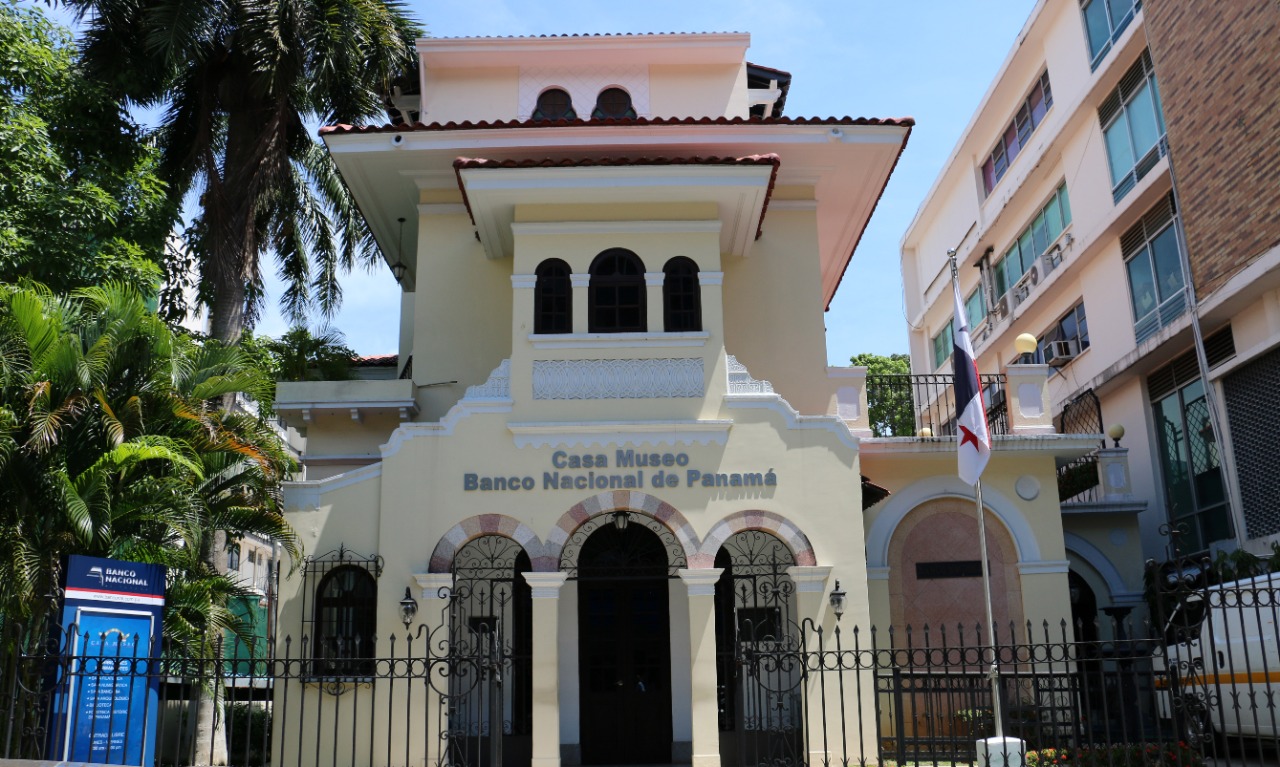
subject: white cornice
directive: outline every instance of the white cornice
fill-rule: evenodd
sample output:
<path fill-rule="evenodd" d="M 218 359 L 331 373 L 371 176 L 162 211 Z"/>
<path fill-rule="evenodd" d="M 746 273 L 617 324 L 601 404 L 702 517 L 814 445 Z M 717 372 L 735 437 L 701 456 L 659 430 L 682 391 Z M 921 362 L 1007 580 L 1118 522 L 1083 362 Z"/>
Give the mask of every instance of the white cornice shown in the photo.
<path fill-rule="evenodd" d="M 528 339 L 534 348 L 539 350 L 576 348 L 585 349 L 608 348 L 612 349 L 633 348 L 675 348 L 704 347 L 709 337 L 709 332 L 667 333 L 620 333 L 606 334 L 598 333 L 576 334 L 529 334 Z"/>
<path fill-rule="evenodd" d="M 717 220 L 682 220 L 588 221 L 534 222 L 517 222 L 511 224 L 512 232 L 517 235 L 611 234 L 674 233 L 720 233 L 723 222 Z"/>
<path fill-rule="evenodd" d="M 612 65 L 644 63 L 703 64 L 741 65 L 750 44 L 750 34 L 733 32 L 729 33 L 688 33 L 495 37 L 427 38 L 417 40 L 416 49 L 426 70 L 471 67 L 508 67 L 553 64 L 562 67 L 590 64 L 597 65 L 603 55 Z"/>
<path fill-rule="evenodd" d="M 640 445 L 693 445 L 726 444 L 732 420 L 702 420 L 698 421 L 648 421 L 509 423 L 506 427 L 513 434 L 516 447 L 582 447 L 629 444 Z"/>

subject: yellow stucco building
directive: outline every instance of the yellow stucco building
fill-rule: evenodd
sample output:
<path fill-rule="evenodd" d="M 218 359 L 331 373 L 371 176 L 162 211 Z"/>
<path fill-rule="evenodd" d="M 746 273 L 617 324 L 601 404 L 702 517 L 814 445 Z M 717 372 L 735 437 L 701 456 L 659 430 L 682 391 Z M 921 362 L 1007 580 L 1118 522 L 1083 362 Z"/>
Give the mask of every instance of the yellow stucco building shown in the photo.
<path fill-rule="evenodd" d="M 504 763 L 537 765 L 691 763 L 699 767 L 743 762 L 744 730 L 805 731 L 811 692 L 779 697 L 733 674 L 734 647 L 746 640 L 808 642 L 836 626 L 834 590 L 846 593 L 842 628 L 981 620 L 981 580 L 970 572 L 978 548 L 972 491 L 955 477 L 955 442 L 948 436 L 874 438 L 865 369 L 827 367 L 822 313 L 838 286 L 858 287 L 849 260 L 911 131 L 911 119 L 782 117 L 790 75 L 745 61 L 750 37 L 737 33 L 420 40 L 420 81 L 396 97 L 393 123 L 378 127 L 331 126 L 322 133 L 402 286 L 397 379 L 281 384 L 276 410 L 306 434 L 305 479 L 288 485 L 286 502 L 309 556 L 281 586 L 280 634 L 306 638 L 292 650 L 315 660 L 316 684 L 282 705 L 324 707 L 339 721 L 368 705 L 397 741 L 395 756 L 356 734 L 344 764 L 487 763 L 463 757 L 500 727 Z M 1045 404 L 1047 368 L 1014 365 L 987 392 L 1002 417 L 985 481 L 998 621 L 1058 620 L 1070 613 L 1055 464 L 1097 448 L 1098 436 L 1056 435 Z M 386 693 L 361 692 L 362 679 L 396 669 L 366 659 L 413 656 L 425 640 L 441 655 L 498 653 L 503 685 L 487 699 L 480 667 Z M 838 744 L 803 735 L 758 746 L 875 757 L 874 736 Z M 850 688 L 818 702 L 851 717 L 873 717 L 873 690 Z M 329 732 L 300 742 L 301 759 L 328 754 Z M 1125 494 L 1123 450 L 1109 479 L 1108 493 Z"/>

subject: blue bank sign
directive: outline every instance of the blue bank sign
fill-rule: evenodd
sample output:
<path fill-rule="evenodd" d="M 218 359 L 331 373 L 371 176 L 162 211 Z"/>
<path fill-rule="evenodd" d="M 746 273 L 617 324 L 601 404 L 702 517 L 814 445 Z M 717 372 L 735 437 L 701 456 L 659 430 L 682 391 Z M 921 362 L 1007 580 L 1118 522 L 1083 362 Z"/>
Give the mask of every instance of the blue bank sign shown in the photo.
<path fill-rule="evenodd" d="M 51 732 L 53 752 L 66 761 L 138 765 L 151 764 L 154 758 L 160 676 L 151 659 L 159 657 L 158 644 L 164 599 L 165 567 L 74 555 L 69 557 L 66 573 L 62 625 L 74 631 L 63 651 L 68 656 L 63 677 L 58 680 L 56 707 L 58 726 Z"/>

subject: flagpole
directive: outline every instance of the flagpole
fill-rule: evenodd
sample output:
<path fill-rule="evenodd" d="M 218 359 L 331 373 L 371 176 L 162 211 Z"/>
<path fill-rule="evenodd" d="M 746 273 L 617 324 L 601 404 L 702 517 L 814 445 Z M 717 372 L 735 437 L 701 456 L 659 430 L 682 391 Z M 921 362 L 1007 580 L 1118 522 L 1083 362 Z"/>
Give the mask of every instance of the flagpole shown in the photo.
<path fill-rule="evenodd" d="M 991 664 L 988 673 L 992 694 L 995 737 L 1000 739 L 1004 738 L 1000 691 L 998 660 L 996 644 L 996 629 L 993 614 L 992 597 L 987 546 L 985 531 L 985 513 L 982 500 L 982 486 L 980 478 L 975 484 L 975 491 L 978 521 L 984 597 L 986 625 L 990 633 Z"/>
<path fill-rule="evenodd" d="M 974 482 L 979 538 L 986 628 L 990 633 L 989 645 L 991 656 L 988 678 L 990 682 L 992 698 L 992 709 L 996 739 L 1004 739 L 1003 720 L 1000 695 L 998 656 L 996 644 L 996 628 L 994 619 L 990 578 L 990 567 L 985 530 L 985 514 L 982 498 L 982 487 L 980 477 Z M 954 290 L 959 294 L 958 273 L 956 261 L 956 249 L 947 250 Z M 963 407 L 962 403 L 957 403 L 957 408 Z"/>

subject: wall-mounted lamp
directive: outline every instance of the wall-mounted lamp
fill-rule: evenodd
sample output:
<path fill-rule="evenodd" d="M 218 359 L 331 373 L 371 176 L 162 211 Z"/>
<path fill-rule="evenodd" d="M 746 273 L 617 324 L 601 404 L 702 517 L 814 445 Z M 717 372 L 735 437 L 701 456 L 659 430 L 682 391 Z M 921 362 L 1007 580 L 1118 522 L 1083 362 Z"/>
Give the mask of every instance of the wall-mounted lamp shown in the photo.
<path fill-rule="evenodd" d="M 406 629 L 410 626 L 414 619 L 418 610 L 418 602 L 412 597 L 410 588 L 406 586 L 404 597 L 399 603 L 399 607 L 402 621 Z"/>
<path fill-rule="evenodd" d="M 399 238 L 396 263 L 392 264 L 390 268 L 397 283 L 401 283 L 407 270 L 407 266 L 402 262 L 403 246 L 403 229 L 406 221 L 405 217 L 398 217 L 399 229 Z"/>
<path fill-rule="evenodd" d="M 840 620 L 845 611 L 847 594 L 840 588 L 840 582 L 837 580 L 834 588 L 830 594 L 829 599 L 829 603 L 832 611 L 838 621 Z"/>
<path fill-rule="evenodd" d="M 625 511 L 617 511 L 612 514 L 612 519 L 615 529 L 619 532 L 625 532 L 628 526 L 630 517 L 629 513 Z"/>
<path fill-rule="evenodd" d="M 1123 425 L 1119 423 L 1116 423 L 1107 428 L 1107 434 L 1114 442 L 1114 447 L 1119 448 L 1120 446 L 1120 440 L 1125 436 L 1125 429 Z"/>

